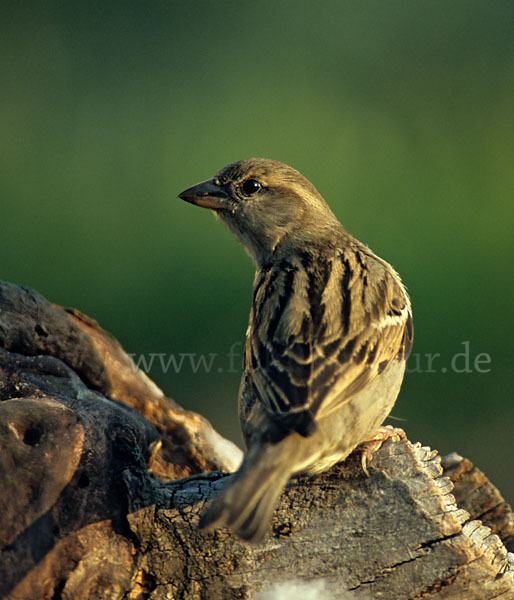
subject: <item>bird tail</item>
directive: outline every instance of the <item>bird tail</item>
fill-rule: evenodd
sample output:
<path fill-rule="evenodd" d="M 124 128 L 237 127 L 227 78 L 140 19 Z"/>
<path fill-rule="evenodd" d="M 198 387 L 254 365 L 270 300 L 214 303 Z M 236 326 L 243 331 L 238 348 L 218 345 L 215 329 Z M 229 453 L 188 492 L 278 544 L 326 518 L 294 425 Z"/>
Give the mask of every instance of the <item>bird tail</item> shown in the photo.
<path fill-rule="evenodd" d="M 262 541 L 269 527 L 277 501 L 291 475 L 291 469 L 280 460 L 280 444 L 268 444 L 255 446 L 250 448 L 239 470 L 229 478 L 219 494 L 209 505 L 201 516 L 199 526 L 203 529 L 210 529 L 225 527 L 244 540 L 254 543 Z"/>

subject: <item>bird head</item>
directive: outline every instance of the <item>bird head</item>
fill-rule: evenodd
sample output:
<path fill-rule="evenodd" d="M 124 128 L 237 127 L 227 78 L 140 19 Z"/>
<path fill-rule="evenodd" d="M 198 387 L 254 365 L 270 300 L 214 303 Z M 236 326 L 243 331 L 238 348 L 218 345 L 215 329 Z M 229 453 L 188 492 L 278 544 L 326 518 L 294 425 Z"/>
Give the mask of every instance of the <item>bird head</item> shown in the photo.
<path fill-rule="evenodd" d="M 333 238 L 334 229 L 343 229 L 316 188 L 301 173 L 289 166 L 275 160 L 252 158 L 228 165 L 219 171 L 213 178 L 198 184 L 179 194 L 180 198 L 197 206 L 212 209 L 239 239 L 257 264 L 265 264 L 278 254 L 298 250 L 307 250 L 310 245 L 318 245 Z"/>

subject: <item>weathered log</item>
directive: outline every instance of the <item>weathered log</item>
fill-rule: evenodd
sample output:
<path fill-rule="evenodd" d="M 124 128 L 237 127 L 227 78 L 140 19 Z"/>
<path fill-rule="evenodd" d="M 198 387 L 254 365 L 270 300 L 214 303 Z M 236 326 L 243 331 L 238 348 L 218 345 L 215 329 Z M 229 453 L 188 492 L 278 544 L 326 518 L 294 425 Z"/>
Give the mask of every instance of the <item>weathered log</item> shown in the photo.
<path fill-rule="evenodd" d="M 386 442 L 369 463 L 369 478 L 362 472 L 358 454 L 320 476 L 294 478 L 282 496 L 269 535 L 261 546 L 247 546 L 223 530 L 207 534 L 196 529 L 199 511 L 219 489 L 240 459 L 240 451 L 214 431 L 205 419 L 178 407 L 135 367 L 117 342 L 88 317 L 56 307 L 31 291 L 0 282 L 0 508 L 0 595 L 5 598 L 71 598 L 75 599 L 144 598 L 271 598 L 265 592 L 287 584 L 295 597 L 387 599 L 454 598 L 470 600 L 514 598 L 514 564 L 504 545 L 514 541 L 514 516 L 500 494 L 470 462 L 454 454 L 444 460 L 444 472 L 436 452 L 407 441 Z"/>
<path fill-rule="evenodd" d="M 26 356 L 44 355 L 57 358 L 72 369 L 89 389 L 97 391 L 106 397 L 133 407 L 155 426 L 159 434 L 161 443 L 154 450 L 151 465 L 152 473 L 164 480 L 172 480 L 192 474 L 217 469 L 234 470 L 239 464 L 242 457 L 241 451 L 233 444 L 219 435 L 205 418 L 193 412 L 184 410 L 162 392 L 133 362 L 114 338 L 99 327 L 95 321 L 75 310 L 66 310 L 50 303 L 34 291 L 0 281 L 0 348 Z M 1 398 L 8 398 L 8 393 L 4 391 Z M 0 383 L 5 390 L 7 380 Z"/>

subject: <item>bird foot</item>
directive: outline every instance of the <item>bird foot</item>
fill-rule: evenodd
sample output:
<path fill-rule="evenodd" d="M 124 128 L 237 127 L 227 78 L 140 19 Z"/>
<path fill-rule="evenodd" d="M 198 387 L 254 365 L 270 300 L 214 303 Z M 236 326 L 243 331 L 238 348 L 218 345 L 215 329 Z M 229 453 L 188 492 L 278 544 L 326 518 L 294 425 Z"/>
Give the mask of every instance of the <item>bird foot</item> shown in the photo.
<path fill-rule="evenodd" d="M 403 429 L 388 425 L 379 427 L 373 436 L 363 441 L 363 445 L 360 447 L 361 455 L 361 462 L 362 468 L 366 475 L 369 476 L 369 472 L 367 466 L 372 459 L 374 455 L 386 440 L 390 439 L 395 442 L 406 439 L 406 435 Z"/>

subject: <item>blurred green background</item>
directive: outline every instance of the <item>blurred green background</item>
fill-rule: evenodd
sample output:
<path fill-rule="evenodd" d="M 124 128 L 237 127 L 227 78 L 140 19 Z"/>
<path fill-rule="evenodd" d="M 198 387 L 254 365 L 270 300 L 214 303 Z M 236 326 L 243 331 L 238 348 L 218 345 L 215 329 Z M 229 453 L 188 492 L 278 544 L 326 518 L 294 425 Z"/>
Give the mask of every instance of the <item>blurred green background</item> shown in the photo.
<path fill-rule="evenodd" d="M 512 388 L 512 254 L 514 38 L 514 3 L 510 1 L 376 1 L 146 2 L 3 2 L 0 18 L 1 278 L 33 288 L 58 304 L 80 308 L 115 335 L 129 352 L 153 362 L 149 375 L 182 405 L 206 415 L 222 433 L 240 443 L 236 404 L 241 358 L 226 356 L 241 349 L 249 311 L 254 266 L 232 236 L 210 213 L 176 200 L 176 194 L 232 161 L 255 155 L 274 158 L 294 165 L 318 187 L 346 228 L 397 268 L 412 294 L 416 336 L 410 370 L 393 413 L 410 436 L 445 453 L 455 450 L 468 457 L 496 483 L 510 502 L 514 502 L 513 453 L 514 408 Z M 468 348 L 471 372 L 464 372 L 465 357 L 452 357 Z M 430 369 L 425 354 L 440 353 Z"/>

